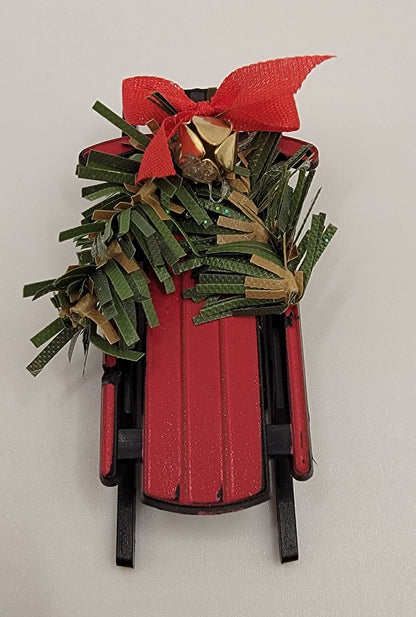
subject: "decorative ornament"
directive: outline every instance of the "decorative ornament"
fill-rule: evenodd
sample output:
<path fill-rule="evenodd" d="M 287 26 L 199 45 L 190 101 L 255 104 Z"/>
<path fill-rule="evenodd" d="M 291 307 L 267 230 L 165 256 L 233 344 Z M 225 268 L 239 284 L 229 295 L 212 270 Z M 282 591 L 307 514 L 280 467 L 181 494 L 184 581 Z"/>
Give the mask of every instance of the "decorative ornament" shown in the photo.
<path fill-rule="evenodd" d="M 307 56 L 256 63 L 233 71 L 216 89 L 183 91 L 177 84 L 158 77 L 132 77 L 123 82 L 123 119 L 98 101 L 93 108 L 123 132 L 123 136 L 83 150 L 76 172 L 79 178 L 97 182 L 82 188 L 82 196 L 94 204 L 83 211 L 80 225 L 62 232 L 58 240 L 75 240 L 78 262 L 59 277 L 24 286 L 24 296 L 37 299 L 50 292 L 59 316 L 31 339 L 35 346 L 47 345 L 27 367 L 34 376 L 69 342 L 69 359 L 80 337 L 86 357 L 91 343 L 104 352 L 100 478 L 106 485 L 119 485 L 117 563 L 132 566 L 134 549 L 135 473 L 137 461 L 143 462 L 142 500 L 159 508 L 189 513 L 226 512 L 258 503 L 270 497 L 271 483 L 267 459 L 274 460 L 281 561 L 298 558 L 292 478 L 305 479 L 312 474 L 312 465 L 298 304 L 306 290 L 313 268 L 337 230 L 322 213 L 312 214 L 320 189 L 303 212 L 319 157 L 315 146 L 280 134 L 300 128 L 293 95 L 311 70 L 330 56 Z M 137 126 L 147 126 L 147 134 Z"/>

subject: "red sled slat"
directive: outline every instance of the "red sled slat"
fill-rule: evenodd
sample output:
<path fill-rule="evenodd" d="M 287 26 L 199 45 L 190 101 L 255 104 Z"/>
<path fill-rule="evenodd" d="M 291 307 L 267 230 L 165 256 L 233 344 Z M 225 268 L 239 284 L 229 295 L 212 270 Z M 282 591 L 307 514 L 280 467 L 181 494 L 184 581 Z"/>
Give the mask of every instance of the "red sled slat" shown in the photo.
<path fill-rule="evenodd" d="M 116 385 L 104 382 L 102 386 L 101 411 L 100 463 L 100 475 L 103 480 L 109 477 L 114 467 L 115 443 L 116 396 Z M 116 358 L 106 353 L 103 358 L 103 365 L 104 369 L 108 368 L 112 368 L 116 366 Z"/>
<path fill-rule="evenodd" d="M 181 338 L 180 324 L 182 319 L 181 310 L 181 289 L 176 289 L 175 293 L 167 294 L 161 291 L 157 284 L 153 281 L 151 285 L 151 293 L 155 303 L 160 324 L 157 328 L 148 328 L 146 348 L 146 373 L 143 460 L 143 487 L 144 493 L 158 500 L 174 500 L 181 480 L 181 452 L 183 401 L 182 403 Z M 168 327 L 173 323 L 177 327 Z"/>
<path fill-rule="evenodd" d="M 182 379 L 184 403 L 183 410 L 183 452 L 180 500 L 184 505 L 215 503 L 223 491 L 223 479 L 222 406 L 220 341 L 218 323 L 214 321 L 195 327 L 191 318 L 199 313 L 201 305 L 190 301 L 181 300 L 182 312 L 181 328 L 182 332 Z M 180 279 L 185 287 L 191 287 L 191 280 L 188 274 Z M 203 328 L 202 333 L 198 328 Z"/>
<path fill-rule="evenodd" d="M 286 339 L 289 397 L 291 420 L 293 461 L 293 469 L 296 479 L 307 479 L 312 474 L 312 465 L 309 428 L 309 421 L 306 391 L 300 318 L 298 305 L 291 305 L 284 314 L 288 320 L 286 328 Z"/>
<path fill-rule="evenodd" d="M 199 312 L 200 306 L 182 298 L 181 288 L 192 286 L 189 273 L 175 279 L 178 290 L 167 295 L 154 285 L 152 294 L 160 323 L 160 328 L 149 329 L 147 339 L 146 393 L 144 430 L 144 495 L 151 499 L 175 501 L 178 505 L 208 507 L 236 503 L 260 493 L 263 487 L 263 463 L 260 394 L 256 318 L 229 318 L 197 326 L 193 324 L 192 317 Z"/>
<path fill-rule="evenodd" d="M 222 356 L 223 402 L 224 421 L 223 434 L 223 448 L 228 455 L 225 459 L 226 465 L 224 470 L 226 481 L 224 485 L 225 499 L 232 502 L 244 499 L 259 492 L 262 485 L 262 421 L 257 344 L 257 329 L 255 317 L 225 318 L 217 322 L 220 331 Z"/>

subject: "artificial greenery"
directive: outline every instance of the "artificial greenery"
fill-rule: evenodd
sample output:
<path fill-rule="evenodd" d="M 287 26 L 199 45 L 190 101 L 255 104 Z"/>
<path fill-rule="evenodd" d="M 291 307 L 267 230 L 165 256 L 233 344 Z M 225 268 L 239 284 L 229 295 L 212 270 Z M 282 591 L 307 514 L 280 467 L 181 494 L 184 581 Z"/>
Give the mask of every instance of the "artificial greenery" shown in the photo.
<path fill-rule="evenodd" d="M 61 232 L 59 241 L 74 240 L 79 263 L 57 278 L 25 285 L 24 296 L 36 299 L 48 293 L 60 315 L 31 339 L 36 347 L 48 344 L 26 368 L 36 376 L 59 350 L 69 343 L 70 356 L 77 338 L 82 340 L 86 354 L 90 344 L 118 358 L 137 360 L 144 355 L 134 350 L 137 342 L 137 311 L 143 311 L 150 327 L 158 326 L 158 321 L 148 284 L 153 278 L 169 293 L 175 291 L 175 277 L 188 269 L 195 272 L 196 286 L 184 290 L 184 297 L 203 304 L 193 322 L 198 324 L 232 315 L 254 315 L 283 312 L 290 303 L 298 302 L 305 292 L 312 270 L 336 231 L 333 225 L 325 223 L 325 213 L 311 214 L 318 194 L 301 217 L 314 174 L 313 155 L 310 145 L 303 146 L 290 158 L 284 157 L 279 148 L 280 133 L 240 134 L 239 154 L 234 171 L 223 175 L 222 181 L 209 185 L 185 179 L 177 167 L 177 175 L 136 184 L 136 177 L 149 137 L 131 125 L 99 102 L 93 108 L 127 135 L 125 152 L 121 157 L 92 149 L 76 170 L 78 177 L 98 182 L 82 189 L 82 197 L 93 204 L 82 212 L 82 220 L 78 226 Z M 103 331 L 104 337 L 97 333 L 97 326 Z"/>

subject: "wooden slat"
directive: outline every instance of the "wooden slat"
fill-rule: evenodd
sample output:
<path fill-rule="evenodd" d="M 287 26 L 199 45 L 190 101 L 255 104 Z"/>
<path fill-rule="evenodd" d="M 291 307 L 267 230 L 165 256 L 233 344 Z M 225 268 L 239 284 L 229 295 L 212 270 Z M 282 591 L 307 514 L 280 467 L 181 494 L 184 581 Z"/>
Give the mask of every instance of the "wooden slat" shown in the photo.
<path fill-rule="evenodd" d="M 181 289 L 176 289 L 175 293 L 165 294 L 154 280 L 151 285 L 151 290 L 160 323 L 158 327 L 148 329 L 147 338 L 146 361 L 144 437 L 144 472 L 143 476 L 144 492 L 155 499 L 174 500 L 181 478 L 182 454 L 182 382 L 181 359 Z"/>
<path fill-rule="evenodd" d="M 175 279 L 178 288 L 174 294 L 165 294 L 153 284 L 152 294 L 161 325 L 157 328 L 149 329 L 147 342 L 146 395 L 144 432 L 144 492 L 147 497 L 185 506 L 201 506 L 224 505 L 252 497 L 262 490 L 262 450 L 260 394 L 256 322 L 253 317 L 229 318 L 197 326 L 193 326 L 192 317 L 198 313 L 200 306 L 181 297 L 181 287 L 191 287 L 192 281 L 189 273 Z"/>
<path fill-rule="evenodd" d="M 312 474 L 312 461 L 310 443 L 308 408 L 307 403 L 305 379 L 299 309 L 298 305 L 292 305 L 287 310 L 285 314 L 288 320 L 286 331 L 286 342 L 290 412 L 292 430 L 293 468 L 295 476 L 299 479 L 306 479 Z"/>
<path fill-rule="evenodd" d="M 226 459 L 224 485 L 224 501 L 231 502 L 243 499 L 260 492 L 262 485 L 262 455 L 260 390 L 258 362 L 256 319 L 253 317 L 226 318 L 219 322 L 221 334 L 223 385 L 223 400 L 224 426 L 223 447 L 227 455 Z"/>
<path fill-rule="evenodd" d="M 222 412 L 221 373 L 220 352 L 219 322 L 215 321 L 198 326 L 193 325 L 192 317 L 198 313 L 201 306 L 189 301 L 183 301 L 182 342 L 183 379 L 185 403 L 184 432 L 184 466 L 182 478 L 181 502 L 188 504 L 197 503 L 215 503 L 221 494 L 223 479 Z M 185 288 L 191 286 L 191 276 L 187 272 L 184 281 Z"/>

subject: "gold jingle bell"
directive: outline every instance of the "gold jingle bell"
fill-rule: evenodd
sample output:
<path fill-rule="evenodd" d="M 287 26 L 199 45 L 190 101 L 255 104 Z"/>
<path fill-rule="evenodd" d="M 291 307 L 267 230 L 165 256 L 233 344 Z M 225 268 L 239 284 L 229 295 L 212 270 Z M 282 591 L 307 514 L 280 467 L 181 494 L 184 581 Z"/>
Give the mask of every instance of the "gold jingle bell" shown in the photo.
<path fill-rule="evenodd" d="M 234 169 L 237 145 L 237 134 L 234 130 L 231 123 L 216 117 L 207 117 L 193 116 L 192 121 L 181 125 L 178 130 L 176 141 L 173 145 L 173 153 L 176 163 L 181 167 L 184 177 L 196 182 L 209 183 L 220 180 L 222 171 L 230 172 Z"/>
<path fill-rule="evenodd" d="M 209 184 L 220 179 L 221 175 L 217 166 L 208 158 L 202 160 L 194 156 L 190 155 L 184 158 L 181 165 L 183 177 L 198 182 Z"/>

